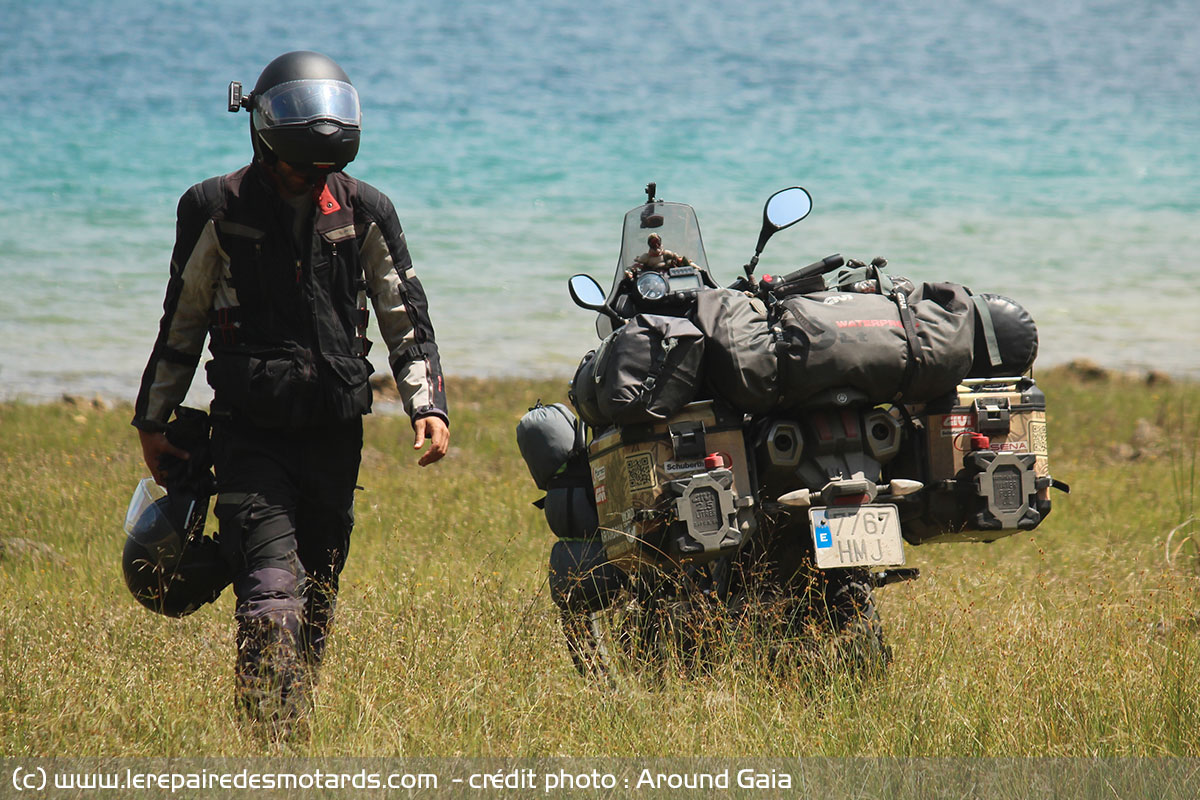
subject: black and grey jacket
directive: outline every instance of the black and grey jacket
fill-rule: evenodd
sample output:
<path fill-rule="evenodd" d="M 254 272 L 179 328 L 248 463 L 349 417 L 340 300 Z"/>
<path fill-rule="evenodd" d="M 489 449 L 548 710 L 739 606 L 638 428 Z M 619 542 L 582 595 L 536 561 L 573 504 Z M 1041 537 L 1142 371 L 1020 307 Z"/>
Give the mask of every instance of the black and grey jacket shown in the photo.
<path fill-rule="evenodd" d="M 367 297 L 371 299 L 407 413 L 414 419 L 434 414 L 448 421 L 442 373 L 424 291 L 414 271 L 402 229 L 390 200 L 376 189 L 342 173 L 331 174 L 315 203 L 311 225 L 302 228 L 311 246 L 297 248 L 291 208 L 282 201 L 256 162 L 238 171 L 196 184 L 180 199 L 171 271 L 158 338 L 146 368 L 135 408 L 134 425 L 143 430 L 160 431 L 187 393 L 207 336 L 212 357 L 206 368 L 214 392 L 213 411 L 267 427 L 303 427 L 347 420 L 370 411 L 370 364 L 366 358 Z"/>

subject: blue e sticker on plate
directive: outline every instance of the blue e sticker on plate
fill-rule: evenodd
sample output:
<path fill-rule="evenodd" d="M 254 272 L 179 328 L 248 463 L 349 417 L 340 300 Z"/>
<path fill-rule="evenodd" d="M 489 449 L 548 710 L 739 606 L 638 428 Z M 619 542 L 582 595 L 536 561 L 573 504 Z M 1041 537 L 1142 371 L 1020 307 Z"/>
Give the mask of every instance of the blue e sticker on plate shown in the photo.
<path fill-rule="evenodd" d="M 832 547 L 832 536 L 825 510 L 816 510 L 813 514 L 815 540 L 817 549 L 824 549 Z"/>

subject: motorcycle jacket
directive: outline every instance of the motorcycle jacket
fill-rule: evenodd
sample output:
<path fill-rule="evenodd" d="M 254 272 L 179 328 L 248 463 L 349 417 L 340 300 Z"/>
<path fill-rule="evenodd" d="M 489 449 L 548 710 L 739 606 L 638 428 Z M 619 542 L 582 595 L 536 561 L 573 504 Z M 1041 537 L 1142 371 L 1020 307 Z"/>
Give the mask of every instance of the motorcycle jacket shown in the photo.
<path fill-rule="evenodd" d="M 347 421 L 371 410 L 367 299 L 371 299 L 405 409 L 412 419 L 433 415 L 448 419 L 442 372 L 424 291 L 415 274 L 405 239 L 391 201 L 378 190 L 343 173 L 330 173 L 311 206 L 311 220 L 299 219 L 270 183 L 263 167 L 257 161 L 236 172 L 207 180 L 186 191 L 178 205 L 176 241 L 159 333 L 141 383 L 132 424 L 146 431 L 160 431 L 188 391 L 207 336 L 212 357 L 205 369 L 214 393 L 213 414 L 269 428 L 299 428 Z"/>

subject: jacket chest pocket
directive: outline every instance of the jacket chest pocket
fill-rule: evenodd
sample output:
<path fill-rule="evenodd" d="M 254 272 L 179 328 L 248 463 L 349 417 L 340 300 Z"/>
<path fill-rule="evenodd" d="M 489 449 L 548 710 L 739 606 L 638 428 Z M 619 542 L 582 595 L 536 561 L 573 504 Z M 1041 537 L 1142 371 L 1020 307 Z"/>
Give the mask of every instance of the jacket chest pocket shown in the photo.
<path fill-rule="evenodd" d="M 321 244 L 319 254 L 314 254 L 313 271 L 315 287 L 319 293 L 327 297 L 335 308 L 343 308 L 356 305 L 360 271 L 358 253 L 353 240 L 345 241 L 328 241 L 320 239 Z"/>
<path fill-rule="evenodd" d="M 240 303 L 244 305 L 260 302 L 265 293 L 264 278 L 264 265 L 267 260 L 265 231 L 239 223 L 222 220 L 217 222 L 220 244 L 229 260 L 229 272 L 231 287 L 236 291 Z"/>

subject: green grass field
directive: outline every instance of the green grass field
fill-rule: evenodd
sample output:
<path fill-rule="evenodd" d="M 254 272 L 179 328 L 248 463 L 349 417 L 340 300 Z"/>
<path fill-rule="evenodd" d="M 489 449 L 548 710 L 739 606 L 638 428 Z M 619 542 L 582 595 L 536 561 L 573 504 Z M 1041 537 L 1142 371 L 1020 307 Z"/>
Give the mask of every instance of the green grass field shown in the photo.
<path fill-rule="evenodd" d="M 1038 376 L 1048 398 L 1052 471 L 1075 489 L 1069 497 L 1055 493 L 1055 512 L 1038 531 L 991 544 L 929 545 L 907 551 L 923 578 L 878 592 L 893 663 L 886 679 L 862 685 L 761 671 L 752 657 L 727 662 L 702 677 L 626 682 L 613 691 L 584 682 L 570 666 L 545 581 L 545 562 L 554 538 L 531 502 L 539 496 L 515 447 L 514 424 L 532 402 L 564 400 L 565 381 L 452 381 L 452 452 L 435 468 L 418 469 L 406 418 L 379 414 L 368 418 L 358 517 L 336 625 L 307 737 L 281 746 L 289 753 L 324 756 L 1028 756 L 1200 755 L 1200 562 L 1186 526 L 1171 539 L 1182 547 L 1168 559 L 1167 535 L 1196 514 L 1200 386 L 1113 378 L 1091 380 L 1061 369 Z M 232 701 L 232 592 L 183 621 L 156 617 L 131 600 L 120 577 L 121 522 L 134 483 L 145 474 L 127 408 L 96 410 L 84 405 L 0 405 L 0 748 L 6 756 L 250 756 L 280 752 L 241 724 Z"/>

